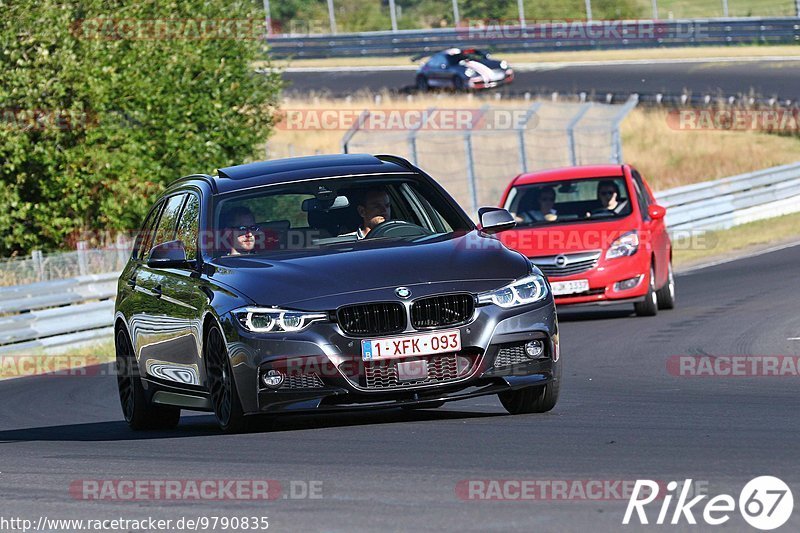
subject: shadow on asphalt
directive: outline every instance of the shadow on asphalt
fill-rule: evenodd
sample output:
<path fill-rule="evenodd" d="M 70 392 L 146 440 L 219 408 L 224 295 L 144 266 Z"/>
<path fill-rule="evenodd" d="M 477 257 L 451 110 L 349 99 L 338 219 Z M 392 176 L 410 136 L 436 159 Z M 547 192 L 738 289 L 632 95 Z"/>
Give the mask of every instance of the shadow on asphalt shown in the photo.
<path fill-rule="evenodd" d="M 601 309 L 583 310 L 579 311 L 575 310 L 567 310 L 563 309 L 557 309 L 559 322 L 573 322 L 599 320 L 606 320 L 619 319 L 627 317 L 635 317 L 633 309 L 622 309 L 618 308 L 612 309 Z"/>
<path fill-rule="evenodd" d="M 132 431 L 124 421 L 113 421 L 29 428 L 0 431 L 0 444 L 19 442 L 46 441 L 62 442 L 123 441 L 161 439 L 221 435 L 213 416 L 209 415 L 183 416 L 177 428 L 170 430 Z M 502 412 L 490 413 L 446 410 L 418 410 L 408 411 L 396 408 L 376 410 L 372 412 L 309 414 L 286 415 L 272 419 L 258 420 L 250 433 L 275 433 L 340 427 L 427 421 L 462 419 L 473 419 L 508 415 Z"/>

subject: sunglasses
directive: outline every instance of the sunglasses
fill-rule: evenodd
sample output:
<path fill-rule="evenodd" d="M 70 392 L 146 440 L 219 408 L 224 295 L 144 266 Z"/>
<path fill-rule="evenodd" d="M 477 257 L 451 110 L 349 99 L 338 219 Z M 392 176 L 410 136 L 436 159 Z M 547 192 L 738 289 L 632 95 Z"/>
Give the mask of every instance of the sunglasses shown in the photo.
<path fill-rule="evenodd" d="M 617 192 L 615 191 L 601 191 L 600 190 L 599 195 L 604 196 L 611 196 Z"/>
<path fill-rule="evenodd" d="M 260 231 L 260 227 L 256 225 L 251 225 L 253 226 L 240 226 L 232 228 L 232 229 L 236 231 L 245 233 L 248 232 L 254 233 Z"/>

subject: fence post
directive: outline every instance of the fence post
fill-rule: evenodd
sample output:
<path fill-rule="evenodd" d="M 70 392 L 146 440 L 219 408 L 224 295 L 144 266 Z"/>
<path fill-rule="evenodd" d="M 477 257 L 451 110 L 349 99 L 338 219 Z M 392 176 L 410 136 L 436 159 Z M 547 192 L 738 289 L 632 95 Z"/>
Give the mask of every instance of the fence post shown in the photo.
<path fill-rule="evenodd" d="M 472 209 L 471 215 L 477 214 L 478 206 L 476 184 L 475 176 L 473 152 L 472 152 L 471 131 L 467 131 L 464 138 L 465 144 L 465 150 L 467 158 L 467 177 Z"/>
<path fill-rule="evenodd" d="M 128 259 L 128 246 L 129 240 L 125 238 L 124 232 L 118 232 L 116 238 L 116 243 L 117 253 L 119 264 L 119 269 L 123 269 Z"/>
<path fill-rule="evenodd" d="M 532 117 L 542 105 L 541 102 L 536 102 L 530 106 L 519 129 L 518 140 L 521 165 L 521 172 L 525 173 L 528 171 L 527 164 L 527 156 L 525 144 L 525 133 L 527 129 L 526 126 Z"/>
<path fill-rule="evenodd" d="M 44 281 L 44 273 L 43 256 L 41 250 L 33 250 L 31 253 L 31 257 L 36 274 L 39 281 Z"/>
<path fill-rule="evenodd" d="M 620 130 L 620 124 L 630 111 L 638 105 L 639 98 L 638 94 L 632 94 L 627 101 L 622 107 L 612 121 L 612 149 L 611 158 L 612 162 L 619 164 L 623 163 L 622 150 L 622 146 Z"/>
<path fill-rule="evenodd" d="M 363 125 L 364 122 L 369 115 L 370 114 L 368 110 L 364 110 L 359 116 L 357 120 L 345 134 L 342 140 L 342 152 L 346 154 L 349 153 L 349 149 L 348 145 L 353 136 L 357 133 Z"/>
<path fill-rule="evenodd" d="M 723 17 L 729 17 L 729 11 L 728 0 L 722 0 Z"/>
<path fill-rule="evenodd" d="M 800 17 L 800 0 L 795 0 L 796 16 L 799 17 Z"/>
<path fill-rule="evenodd" d="M 659 16 L 658 11 L 658 0 L 652 0 L 652 14 L 653 20 L 657 20 Z"/>
<path fill-rule="evenodd" d="M 585 0 L 587 19 L 588 21 L 592 21 L 593 17 L 592 15 L 592 11 L 591 0 Z"/>
<path fill-rule="evenodd" d="M 397 32 L 398 30 L 397 24 L 396 11 L 395 0 L 389 0 L 390 18 L 391 20 L 392 32 Z"/>
<path fill-rule="evenodd" d="M 525 15 L 524 10 L 524 0 L 518 0 L 518 12 L 520 25 L 521 29 L 526 27 Z"/>
<path fill-rule="evenodd" d="M 79 275 L 83 276 L 88 274 L 88 264 L 87 257 L 88 243 L 85 241 L 79 241 L 77 244 L 77 250 L 79 271 Z"/>
<path fill-rule="evenodd" d="M 452 0 L 453 13 L 454 17 L 454 23 L 456 27 L 459 27 L 460 23 L 460 18 L 458 6 L 458 0 Z"/>
<path fill-rule="evenodd" d="M 337 34 L 337 29 L 334 9 L 333 0 L 327 0 L 328 7 L 328 11 L 330 23 L 330 29 L 332 34 Z"/>
<path fill-rule="evenodd" d="M 568 124 L 566 129 L 569 143 L 570 161 L 572 166 L 577 166 L 577 156 L 574 133 L 574 129 L 578 123 L 585 114 L 591 108 L 592 104 L 590 103 L 584 103 Z"/>

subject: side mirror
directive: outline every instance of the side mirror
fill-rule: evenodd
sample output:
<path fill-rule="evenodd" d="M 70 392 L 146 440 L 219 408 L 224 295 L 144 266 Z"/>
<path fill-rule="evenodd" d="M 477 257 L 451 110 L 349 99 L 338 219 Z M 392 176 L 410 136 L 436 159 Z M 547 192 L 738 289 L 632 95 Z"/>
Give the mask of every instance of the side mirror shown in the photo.
<path fill-rule="evenodd" d="M 509 211 L 503 208 L 489 207 L 481 207 L 478 212 L 481 229 L 484 233 L 493 234 L 498 233 L 515 227 L 516 221 Z"/>
<path fill-rule="evenodd" d="M 664 218 L 666 214 L 666 208 L 659 205 L 654 204 L 649 206 L 648 211 L 649 216 L 654 220 L 659 220 Z"/>
<path fill-rule="evenodd" d="M 147 267 L 158 268 L 192 268 L 191 264 L 187 259 L 184 245 L 181 240 L 175 240 L 162 243 L 153 247 L 150 251 Z"/>

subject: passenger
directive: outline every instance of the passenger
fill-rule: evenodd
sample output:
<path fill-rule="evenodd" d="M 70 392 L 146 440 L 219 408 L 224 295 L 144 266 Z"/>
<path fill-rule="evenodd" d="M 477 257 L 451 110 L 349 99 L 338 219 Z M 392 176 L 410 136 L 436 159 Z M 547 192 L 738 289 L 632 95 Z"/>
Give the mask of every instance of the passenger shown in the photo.
<path fill-rule="evenodd" d="M 250 209 L 244 206 L 235 206 L 223 214 L 221 218 L 222 223 L 221 226 L 226 230 L 223 242 L 225 246 L 229 248 L 228 255 L 252 254 L 255 250 L 257 237 L 260 233 L 260 228 L 255 225 L 255 218 Z"/>
<path fill-rule="evenodd" d="M 382 188 L 374 188 L 365 191 L 361 197 L 357 205 L 357 211 L 362 220 L 360 227 L 355 231 L 343 235 L 355 235 L 360 239 L 365 238 L 371 230 L 380 224 L 391 219 L 391 201 L 386 190 Z"/>
<path fill-rule="evenodd" d="M 556 197 L 556 193 L 553 187 L 545 186 L 527 194 L 533 194 L 533 202 L 535 207 L 531 209 L 524 208 L 520 210 L 517 217 L 518 221 L 523 223 L 540 222 L 544 221 L 551 222 L 557 220 L 557 211 L 554 207 Z"/>

